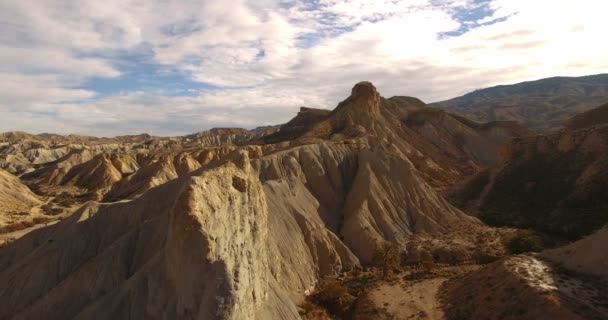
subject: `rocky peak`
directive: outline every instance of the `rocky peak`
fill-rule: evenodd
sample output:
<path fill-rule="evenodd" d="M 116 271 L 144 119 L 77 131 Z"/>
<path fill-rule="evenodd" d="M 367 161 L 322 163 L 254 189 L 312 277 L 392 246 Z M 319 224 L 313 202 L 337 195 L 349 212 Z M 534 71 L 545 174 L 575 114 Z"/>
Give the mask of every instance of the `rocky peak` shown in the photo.
<path fill-rule="evenodd" d="M 365 108 L 366 111 L 372 113 L 379 113 L 379 101 L 380 96 L 375 87 L 371 82 L 363 81 L 356 84 L 353 88 L 351 94 L 351 99 L 358 105 Z"/>

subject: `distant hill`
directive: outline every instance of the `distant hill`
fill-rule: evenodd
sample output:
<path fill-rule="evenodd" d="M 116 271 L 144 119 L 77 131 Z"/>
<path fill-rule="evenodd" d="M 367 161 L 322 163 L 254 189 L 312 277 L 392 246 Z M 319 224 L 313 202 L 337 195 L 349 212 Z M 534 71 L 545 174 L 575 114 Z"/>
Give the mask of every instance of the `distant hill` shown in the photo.
<path fill-rule="evenodd" d="M 580 129 L 597 125 L 608 123 L 608 102 L 606 104 L 582 113 L 578 114 L 572 118 L 564 122 L 564 126 L 570 129 Z"/>
<path fill-rule="evenodd" d="M 509 85 L 503 85 L 474 91 L 463 96 L 448 100 L 431 104 L 433 106 L 445 109 L 449 111 L 459 113 L 478 121 L 515 120 L 536 131 L 543 131 L 560 128 L 563 121 L 578 113 L 586 111 L 608 102 L 608 73 L 590 76 L 578 77 L 555 77 Z"/>

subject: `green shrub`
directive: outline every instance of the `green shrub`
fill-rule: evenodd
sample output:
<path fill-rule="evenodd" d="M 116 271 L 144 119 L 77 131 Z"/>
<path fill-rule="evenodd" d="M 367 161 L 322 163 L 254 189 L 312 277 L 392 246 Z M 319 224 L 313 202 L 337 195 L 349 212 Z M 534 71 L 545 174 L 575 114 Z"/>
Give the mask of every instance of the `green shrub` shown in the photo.
<path fill-rule="evenodd" d="M 533 232 L 526 230 L 521 230 L 512 235 L 506 239 L 505 244 L 506 249 L 512 254 L 519 254 L 529 252 L 538 252 L 544 249 L 543 242 L 541 238 Z"/>

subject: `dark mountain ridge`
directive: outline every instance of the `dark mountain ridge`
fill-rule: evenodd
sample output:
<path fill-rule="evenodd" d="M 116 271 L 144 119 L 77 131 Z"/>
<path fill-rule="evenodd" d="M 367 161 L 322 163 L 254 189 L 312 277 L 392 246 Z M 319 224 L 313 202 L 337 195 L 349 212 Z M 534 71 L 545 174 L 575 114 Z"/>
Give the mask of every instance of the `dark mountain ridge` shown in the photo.
<path fill-rule="evenodd" d="M 536 131 L 543 131 L 561 128 L 562 122 L 578 113 L 586 111 L 608 101 L 608 74 L 600 74 L 582 77 L 555 77 L 525 82 L 509 85 L 501 85 L 477 90 L 456 98 L 431 104 L 433 106 L 465 115 L 472 119 L 485 122 L 499 120 L 512 120 L 519 121 L 525 126 Z"/>

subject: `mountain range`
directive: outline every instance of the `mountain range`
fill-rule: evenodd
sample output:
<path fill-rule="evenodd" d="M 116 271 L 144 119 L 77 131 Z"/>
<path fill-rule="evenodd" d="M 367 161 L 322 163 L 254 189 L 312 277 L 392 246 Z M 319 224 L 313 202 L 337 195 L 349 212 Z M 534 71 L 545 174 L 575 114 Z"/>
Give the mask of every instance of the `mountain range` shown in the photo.
<path fill-rule="evenodd" d="M 433 106 L 464 115 L 473 120 L 484 122 L 502 120 L 517 121 L 526 127 L 539 132 L 558 129 L 563 127 L 563 122 L 573 116 L 608 102 L 608 74 L 599 74 L 582 77 L 556 77 L 519 83 L 511 85 L 503 85 L 477 90 L 459 97 L 444 101 L 431 104 Z"/>

